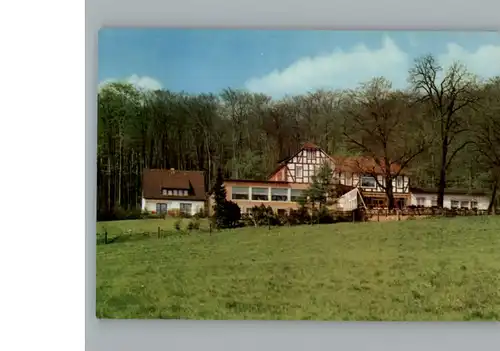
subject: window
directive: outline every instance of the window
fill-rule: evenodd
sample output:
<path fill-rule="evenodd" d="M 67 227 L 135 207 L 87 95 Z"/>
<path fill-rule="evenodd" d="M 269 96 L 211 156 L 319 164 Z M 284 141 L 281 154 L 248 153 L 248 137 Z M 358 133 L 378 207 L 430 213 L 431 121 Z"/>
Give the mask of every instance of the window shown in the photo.
<path fill-rule="evenodd" d="M 302 197 L 304 196 L 303 191 L 301 190 L 296 189 L 292 189 L 291 192 L 291 201 L 297 202 L 295 201 L 297 201 Z"/>
<path fill-rule="evenodd" d="M 477 209 L 478 207 L 478 202 L 476 201 L 471 201 L 471 208 L 473 209 Z"/>
<path fill-rule="evenodd" d="M 167 189 L 162 189 L 162 195 L 167 195 Z"/>
<path fill-rule="evenodd" d="M 313 151 L 309 150 L 307 152 L 307 160 L 311 160 L 310 161 L 314 160 L 314 156 Z"/>
<path fill-rule="evenodd" d="M 458 208 L 459 205 L 459 201 L 453 200 L 451 200 L 451 208 Z"/>
<path fill-rule="evenodd" d="M 269 201 L 269 199 L 268 188 L 252 188 L 252 200 Z"/>
<path fill-rule="evenodd" d="M 184 190 L 183 193 L 184 196 L 188 196 L 188 190 Z"/>
<path fill-rule="evenodd" d="M 249 187 L 232 187 L 232 199 L 235 200 L 241 199 L 244 200 L 248 200 L 249 198 Z"/>
<path fill-rule="evenodd" d="M 396 181 L 396 185 L 398 188 L 402 188 L 403 186 L 403 181 L 402 177 L 397 177 Z"/>
<path fill-rule="evenodd" d="M 172 196 L 170 195 L 174 194 L 171 192 L 173 191 L 169 189 L 168 191 L 168 195 Z"/>
<path fill-rule="evenodd" d="M 302 178 L 303 174 L 302 173 L 302 166 L 297 166 L 296 169 L 296 177 L 298 178 Z"/>
<path fill-rule="evenodd" d="M 433 207 L 437 207 L 438 205 L 437 199 L 432 199 L 431 202 L 431 206 Z"/>
<path fill-rule="evenodd" d="M 274 188 L 272 189 L 271 190 L 271 200 L 274 201 L 288 201 L 288 189 L 284 188 Z"/>
<path fill-rule="evenodd" d="M 460 206 L 460 207 L 464 209 L 468 209 L 469 207 L 469 201 L 461 201 Z"/>
<path fill-rule="evenodd" d="M 424 206 L 425 204 L 425 198 L 423 197 L 417 197 L 417 206 Z"/>
<path fill-rule="evenodd" d="M 376 181 L 374 177 L 370 176 L 362 176 L 361 179 L 361 185 L 362 187 L 371 188 L 375 188 L 376 186 Z"/>
<path fill-rule="evenodd" d="M 156 206 L 156 213 L 159 214 L 167 213 L 167 204 L 165 203 L 157 203 Z"/>
<path fill-rule="evenodd" d="M 191 214 L 192 212 L 192 204 L 190 203 L 180 203 L 180 213 L 185 214 Z"/>
<path fill-rule="evenodd" d="M 173 190 L 173 195 L 176 196 L 178 195 L 178 190 Z"/>

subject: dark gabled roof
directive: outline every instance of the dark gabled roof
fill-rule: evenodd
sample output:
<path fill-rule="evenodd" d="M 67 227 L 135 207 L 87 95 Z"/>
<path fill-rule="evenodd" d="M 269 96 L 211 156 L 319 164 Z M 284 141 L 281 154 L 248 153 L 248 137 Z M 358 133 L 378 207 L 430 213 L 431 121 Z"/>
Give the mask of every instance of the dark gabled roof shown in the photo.
<path fill-rule="evenodd" d="M 161 169 L 144 169 L 143 174 L 143 182 L 142 186 L 143 190 L 143 197 L 147 199 L 178 199 L 204 201 L 206 197 L 204 178 L 204 172 L 198 171 L 185 171 Z M 182 196 L 162 195 L 162 188 L 170 189 L 189 190 L 189 196 Z"/>
<path fill-rule="evenodd" d="M 335 163 L 335 170 L 339 172 L 345 172 L 374 174 L 385 174 L 385 168 L 378 164 L 373 157 L 361 156 L 331 156 Z M 402 176 L 400 165 L 395 163 L 390 163 L 391 174 L 396 174 L 399 172 Z"/>
<path fill-rule="evenodd" d="M 446 188 L 445 190 L 445 194 L 450 195 L 465 195 L 480 196 L 484 196 L 488 195 L 489 191 L 482 189 L 475 190 L 455 188 Z M 418 194 L 418 193 L 425 194 L 437 194 L 439 189 L 435 188 L 428 188 L 414 187 L 410 187 L 410 192 Z"/>

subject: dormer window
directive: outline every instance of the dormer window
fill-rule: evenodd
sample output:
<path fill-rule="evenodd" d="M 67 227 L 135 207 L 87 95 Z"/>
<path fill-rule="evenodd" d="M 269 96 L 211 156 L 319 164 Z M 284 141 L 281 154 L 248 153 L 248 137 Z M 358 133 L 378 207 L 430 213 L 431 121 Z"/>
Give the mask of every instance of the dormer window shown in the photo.
<path fill-rule="evenodd" d="M 162 188 L 161 194 L 163 195 L 170 196 L 189 196 L 189 191 L 184 189 L 172 189 Z"/>

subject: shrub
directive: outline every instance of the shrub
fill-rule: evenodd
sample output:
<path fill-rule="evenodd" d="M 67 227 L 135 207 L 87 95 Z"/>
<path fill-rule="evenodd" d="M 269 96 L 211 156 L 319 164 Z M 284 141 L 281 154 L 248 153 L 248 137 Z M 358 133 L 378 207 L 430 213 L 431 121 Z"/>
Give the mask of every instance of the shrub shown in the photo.
<path fill-rule="evenodd" d="M 182 219 L 179 219 L 175 221 L 174 224 L 174 228 L 178 231 L 182 230 L 181 229 L 181 227 Z"/>
<path fill-rule="evenodd" d="M 200 221 L 196 219 L 194 219 L 189 221 L 187 228 L 189 231 L 194 230 L 199 230 L 200 226 Z"/>
<path fill-rule="evenodd" d="M 124 209 L 120 206 L 116 206 L 110 211 L 105 209 L 98 211 L 97 216 L 97 220 L 100 221 L 126 220 L 134 219 L 138 219 L 142 218 L 142 214 L 140 209 Z"/>
<path fill-rule="evenodd" d="M 291 225 L 293 225 L 310 224 L 311 220 L 311 218 L 308 210 L 305 206 L 301 206 L 298 210 L 291 210 L 288 216 L 287 217 L 287 223 Z"/>
<path fill-rule="evenodd" d="M 333 215 L 327 208 L 323 207 L 317 212 L 318 222 L 321 224 L 330 224 L 335 223 L 335 219 Z"/>

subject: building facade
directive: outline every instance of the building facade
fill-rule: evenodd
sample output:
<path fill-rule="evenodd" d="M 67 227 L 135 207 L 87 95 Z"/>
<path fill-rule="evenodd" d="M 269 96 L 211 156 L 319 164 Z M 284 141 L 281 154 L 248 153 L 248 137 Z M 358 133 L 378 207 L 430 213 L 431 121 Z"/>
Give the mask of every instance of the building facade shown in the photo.
<path fill-rule="evenodd" d="M 487 210 L 490 203 L 490 198 L 486 191 L 473 191 L 466 189 L 445 189 L 443 205 L 444 208 L 453 209 L 468 209 Z M 433 207 L 437 206 L 437 189 L 428 189 L 411 187 L 411 199 L 410 204 L 411 206 L 426 207 Z"/>
<path fill-rule="evenodd" d="M 196 171 L 177 171 L 173 169 L 168 170 L 162 169 L 145 169 L 143 175 L 142 210 L 150 213 L 163 214 L 169 214 L 180 213 L 188 215 L 193 215 L 205 211 L 206 197 L 204 178 L 204 173 Z"/>
<path fill-rule="evenodd" d="M 378 163 L 372 158 L 359 156 L 349 157 L 330 156 L 323 150 L 314 144 L 306 143 L 297 153 L 279 162 L 279 165 L 271 175 L 269 181 L 276 182 L 280 181 L 310 185 L 312 178 L 324 163 L 328 164 L 332 169 L 335 183 L 345 186 L 347 190 L 358 188 L 367 207 L 383 207 L 387 205 L 387 198 L 385 190 L 386 185 L 384 171 Z M 392 163 L 389 168 L 394 176 L 392 187 L 396 206 L 401 208 L 410 205 L 410 178 L 403 173 L 397 164 Z"/>

